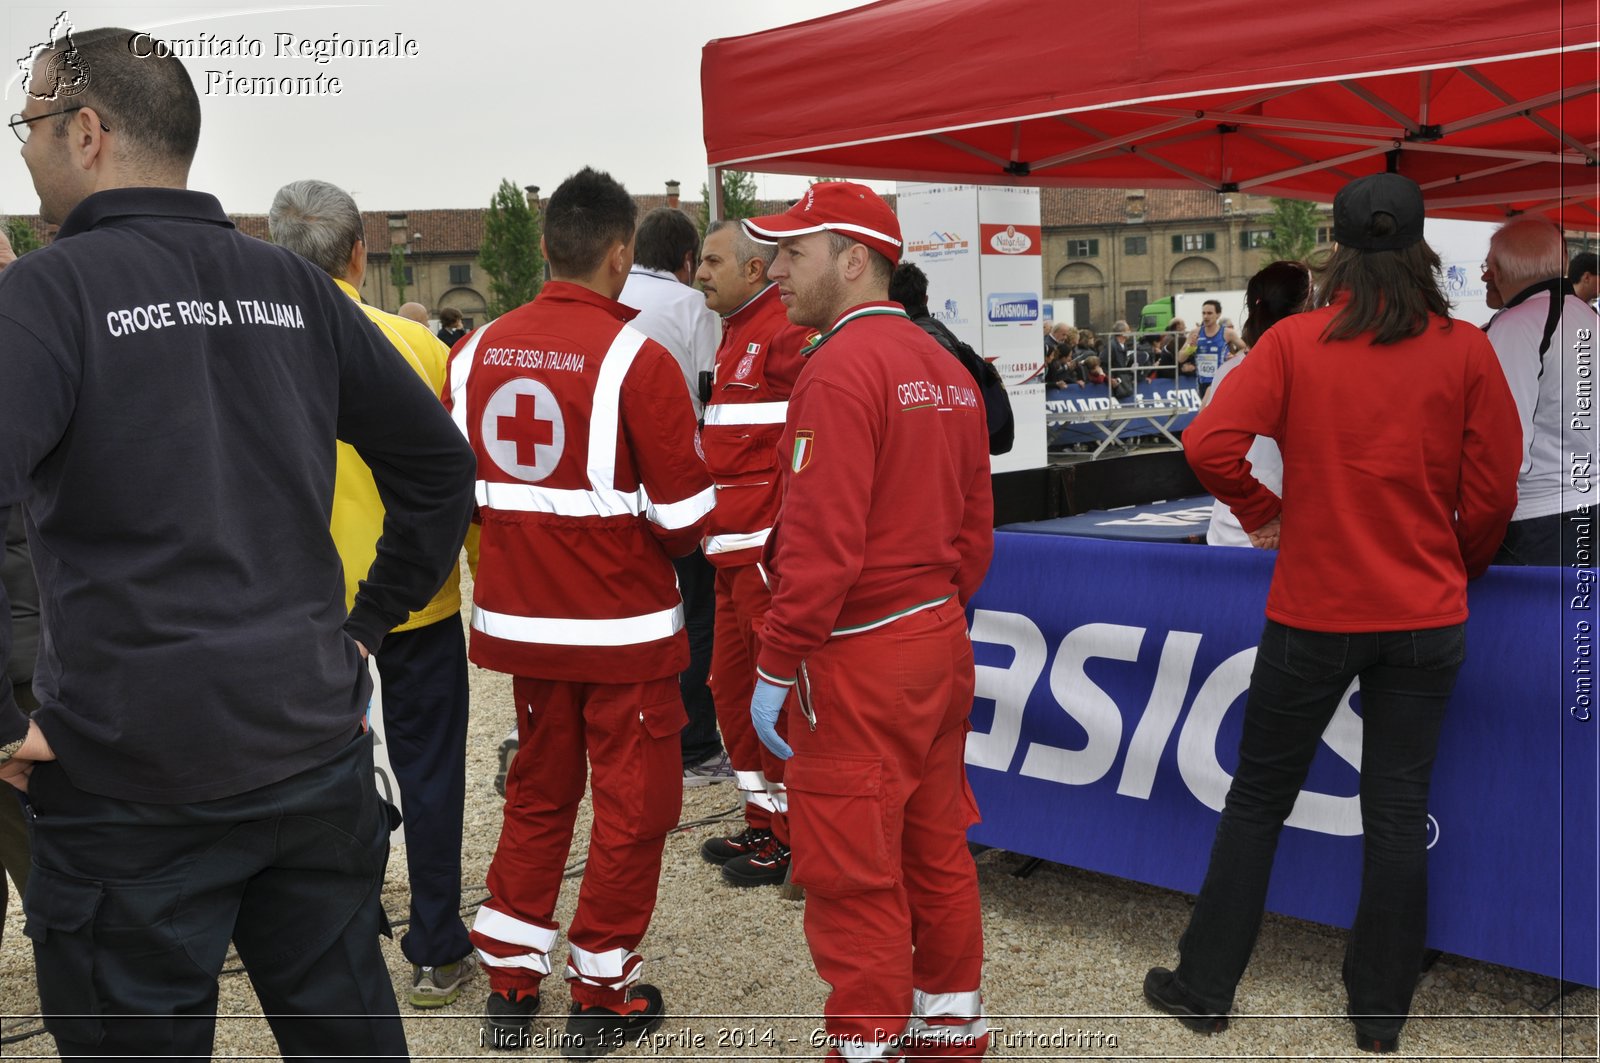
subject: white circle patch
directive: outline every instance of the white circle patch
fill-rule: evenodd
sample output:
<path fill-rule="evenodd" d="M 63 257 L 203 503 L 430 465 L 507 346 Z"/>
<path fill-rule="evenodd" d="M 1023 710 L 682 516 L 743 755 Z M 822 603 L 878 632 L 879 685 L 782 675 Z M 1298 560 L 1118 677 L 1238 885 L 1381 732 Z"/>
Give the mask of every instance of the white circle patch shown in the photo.
<path fill-rule="evenodd" d="M 555 470 L 564 451 L 565 437 L 564 422 L 559 404 L 548 386 L 537 380 L 518 378 L 502 385 L 487 402 L 482 415 L 481 436 L 485 451 L 502 471 L 520 480 L 534 483 L 543 480 Z"/>

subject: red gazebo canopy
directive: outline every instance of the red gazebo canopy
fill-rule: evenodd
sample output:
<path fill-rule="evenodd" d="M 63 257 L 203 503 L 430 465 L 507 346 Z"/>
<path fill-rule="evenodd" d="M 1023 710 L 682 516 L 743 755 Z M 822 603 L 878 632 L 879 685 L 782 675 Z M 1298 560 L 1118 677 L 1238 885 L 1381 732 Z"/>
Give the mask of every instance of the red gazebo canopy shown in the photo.
<path fill-rule="evenodd" d="M 1434 215 L 1492 220 L 1523 212 L 1543 213 L 1570 229 L 1600 230 L 1600 7 L 1592 0 L 1460 0 L 1450 5 L 1352 0 L 1278 8 L 1253 0 L 1135 0 L 1120 4 L 1040 4 L 1033 0 L 884 0 L 835 15 L 705 45 L 702 66 L 705 142 L 712 167 L 766 172 L 992 184 L 1214 189 L 1327 201 L 1351 178 L 1390 168 L 1418 180 Z"/>

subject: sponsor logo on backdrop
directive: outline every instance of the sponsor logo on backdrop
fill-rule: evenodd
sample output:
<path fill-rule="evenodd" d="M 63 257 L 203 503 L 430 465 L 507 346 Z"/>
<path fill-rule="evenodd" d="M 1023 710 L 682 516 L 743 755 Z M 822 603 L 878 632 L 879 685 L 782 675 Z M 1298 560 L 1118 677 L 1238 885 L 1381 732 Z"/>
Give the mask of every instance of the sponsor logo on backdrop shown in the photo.
<path fill-rule="evenodd" d="M 951 298 L 945 300 L 941 308 L 930 308 L 931 314 L 935 319 L 948 326 L 953 325 L 968 325 L 968 319 L 961 313 L 958 299 Z"/>
<path fill-rule="evenodd" d="M 1069 632 L 1053 653 L 1040 627 L 1028 615 L 977 608 L 971 624 L 971 642 L 1007 648 L 1008 665 L 978 663 L 975 698 L 994 702 L 994 714 L 987 732 L 975 730 L 968 735 L 965 761 L 973 766 L 1071 786 L 1114 785 L 1117 795 L 1136 800 L 1150 799 L 1165 749 L 1176 743 L 1177 772 L 1188 791 L 1202 804 L 1219 812 L 1232 779 L 1217 758 L 1218 735 L 1225 715 L 1241 710 L 1256 652 L 1253 646 L 1232 654 L 1204 676 L 1184 711 L 1202 633 L 1109 623 L 1084 624 Z M 1303 789 L 1288 820 L 1288 826 L 1346 838 L 1361 833 L 1359 797 Z M 1346 690 L 1322 741 L 1351 768 L 1351 789 L 1361 750 L 1361 721 L 1351 705 L 1358 684 Z M 1161 645 L 1155 684 L 1147 696 L 1130 699 L 1127 689 L 1108 683 L 1116 662 L 1135 663 L 1145 651 L 1147 640 Z M 1024 714 L 1063 712 L 1087 735 L 1068 748 L 1037 741 L 1038 727 L 1023 728 Z M 1438 839 L 1437 823 L 1430 824 L 1430 841 Z M 1035 690 L 1048 677 L 1044 692 Z"/>
<path fill-rule="evenodd" d="M 1025 324 L 1037 322 L 1040 316 L 1040 299 L 1037 293 L 1027 292 L 999 292 L 988 295 L 986 313 L 988 322 L 996 324 Z"/>
<path fill-rule="evenodd" d="M 935 230 L 921 237 L 908 238 L 905 247 L 906 253 L 936 256 L 943 254 L 967 252 L 970 248 L 969 241 L 956 232 Z"/>
<path fill-rule="evenodd" d="M 996 254 L 1009 256 L 1039 254 L 1042 237 L 1041 226 L 1010 224 L 1004 225 L 984 224 L 980 226 L 981 252 L 986 255 Z"/>

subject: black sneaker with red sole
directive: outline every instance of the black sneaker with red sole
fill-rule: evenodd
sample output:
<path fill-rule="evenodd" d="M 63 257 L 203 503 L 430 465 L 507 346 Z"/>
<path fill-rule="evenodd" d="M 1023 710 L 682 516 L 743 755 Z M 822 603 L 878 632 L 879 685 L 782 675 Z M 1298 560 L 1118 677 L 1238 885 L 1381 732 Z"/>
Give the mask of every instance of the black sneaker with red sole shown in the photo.
<path fill-rule="evenodd" d="M 707 839 L 701 846 L 701 855 L 708 862 L 719 865 L 725 865 L 729 860 L 759 852 L 772 836 L 769 830 L 751 827 L 747 827 L 737 835 Z"/>
<path fill-rule="evenodd" d="M 509 995 L 493 992 L 489 994 L 484 1010 L 484 1042 L 487 1047 L 506 1049 L 526 1049 L 532 1046 L 532 1018 L 539 1010 L 540 996 L 537 990 L 528 995 L 514 991 Z"/>
<path fill-rule="evenodd" d="M 732 859 L 722 865 L 722 875 L 729 884 L 741 887 L 751 887 L 782 884 L 786 879 L 791 861 L 790 848 L 769 837 L 760 851 Z"/>
<path fill-rule="evenodd" d="M 575 1002 L 561 1041 L 561 1055 L 565 1058 L 593 1058 L 602 1056 L 634 1042 L 658 1028 L 666 1014 L 661 992 L 651 984 L 636 984 L 630 988 L 626 1000 L 615 1009 L 600 1007 L 585 1008 Z"/>

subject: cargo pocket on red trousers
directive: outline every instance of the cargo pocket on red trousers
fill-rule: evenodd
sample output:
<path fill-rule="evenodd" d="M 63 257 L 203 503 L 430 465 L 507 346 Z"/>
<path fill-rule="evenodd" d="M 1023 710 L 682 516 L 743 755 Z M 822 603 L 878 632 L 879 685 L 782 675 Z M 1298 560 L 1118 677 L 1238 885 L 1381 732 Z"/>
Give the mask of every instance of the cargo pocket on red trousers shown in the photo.
<path fill-rule="evenodd" d="M 634 789 L 634 807 L 636 812 L 627 828 L 633 837 L 640 840 L 663 836 L 678 824 L 682 803 L 683 770 L 680 735 L 688 719 L 674 683 L 670 698 L 639 706 L 639 724 L 643 733 L 637 748 L 636 776 L 629 783 Z"/>
<path fill-rule="evenodd" d="M 70 877 L 36 865 L 31 871 L 24 902 L 25 917 L 24 934 L 36 943 L 36 977 L 45 1027 L 55 1038 L 77 1045 L 96 1045 L 104 1038 L 101 1003 L 94 979 L 95 956 L 94 921 L 102 900 L 103 888 L 98 882 Z"/>
<path fill-rule="evenodd" d="M 793 882 L 809 889 L 840 894 L 890 888 L 899 881 L 898 861 L 891 867 L 885 801 L 882 760 L 878 757 L 798 753 L 784 765 L 784 781 L 788 792 Z"/>

